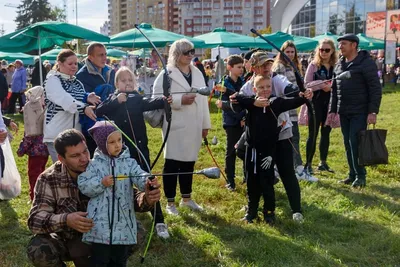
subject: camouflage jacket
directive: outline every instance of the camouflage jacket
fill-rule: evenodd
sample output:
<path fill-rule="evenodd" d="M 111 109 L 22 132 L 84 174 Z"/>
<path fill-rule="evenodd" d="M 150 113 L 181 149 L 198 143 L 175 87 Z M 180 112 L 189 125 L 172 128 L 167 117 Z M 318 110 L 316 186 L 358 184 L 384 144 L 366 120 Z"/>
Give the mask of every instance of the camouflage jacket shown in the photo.
<path fill-rule="evenodd" d="M 35 186 L 34 198 L 28 219 L 28 228 L 35 234 L 43 234 L 56 233 L 62 238 L 67 239 L 71 239 L 76 236 L 81 236 L 82 234 L 67 226 L 67 214 L 80 211 L 86 212 L 89 199 L 79 191 L 76 181 L 70 177 L 65 166 L 61 162 L 57 161 L 40 175 Z M 135 211 L 143 212 L 151 210 L 153 207 L 148 205 L 143 193 L 135 190 L 134 195 L 134 199 Z"/>

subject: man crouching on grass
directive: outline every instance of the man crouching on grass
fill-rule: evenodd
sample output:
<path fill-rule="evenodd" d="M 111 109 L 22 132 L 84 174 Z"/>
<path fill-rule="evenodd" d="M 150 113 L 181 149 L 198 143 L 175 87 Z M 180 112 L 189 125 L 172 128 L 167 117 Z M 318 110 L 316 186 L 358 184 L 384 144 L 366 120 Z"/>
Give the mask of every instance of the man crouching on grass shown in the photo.
<path fill-rule="evenodd" d="M 90 266 L 90 245 L 82 242 L 82 233 L 88 232 L 93 226 L 93 220 L 87 217 L 87 206 L 89 199 L 78 190 L 77 181 L 77 176 L 85 171 L 90 159 L 84 135 L 73 128 L 60 133 L 56 138 L 54 144 L 59 160 L 40 175 L 35 186 L 34 198 L 28 220 L 28 227 L 35 235 L 30 241 L 27 248 L 28 258 L 33 262 L 34 266 L 66 266 L 63 261 L 73 261 L 76 267 Z M 151 210 L 153 206 L 160 198 L 159 182 L 155 178 L 153 181 L 147 180 L 145 192 L 135 191 L 134 198 L 135 211 L 143 212 Z M 149 191 L 150 184 L 156 189 Z"/>

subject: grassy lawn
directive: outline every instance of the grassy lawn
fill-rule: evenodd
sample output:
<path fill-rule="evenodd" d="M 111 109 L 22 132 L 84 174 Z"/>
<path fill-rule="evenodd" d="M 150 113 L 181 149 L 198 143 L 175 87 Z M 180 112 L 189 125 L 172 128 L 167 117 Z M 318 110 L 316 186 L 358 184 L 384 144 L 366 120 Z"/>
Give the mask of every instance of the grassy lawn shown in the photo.
<path fill-rule="evenodd" d="M 177 217 L 165 216 L 172 237 L 165 242 L 154 236 L 144 265 L 151 266 L 400 266 L 400 139 L 400 124 L 398 120 L 400 116 L 400 93 L 392 86 L 388 86 L 385 90 L 377 127 L 388 129 L 387 145 L 390 153 L 390 165 L 368 168 L 367 187 L 360 191 L 336 183 L 347 176 L 347 163 L 340 129 L 332 130 L 330 152 L 328 161 L 336 174 L 316 173 L 320 181 L 316 183 L 300 182 L 305 221 L 302 225 L 292 222 L 290 208 L 282 183 L 276 185 L 277 208 L 277 224 L 272 228 L 261 222 L 250 225 L 245 224 L 240 221 L 244 214 L 243 207 L 246 203 L 245 185 L 239 185 L 242 178 L 242 169 L 237 167 L 237 176 L 238 184 L 236 193 L 225 190 L 225 180 L 208 180 L 201 176 L 194 176 L 193 198 L 207 210 L 203 213 L 193 213 L 184 209 L 179 209 L 181 215 Z M 25 247 L 31 235 L 26 226 L 26 221 L 30 206 L 28 204 L 27 158 L 16 158 L 22 178 L 23 189 L 21 195 L 13 200 L 0 202 L 0 266 L 30 266 L 25 253 Z M 220 166 L 224 165 L 225 132 L 221 127 L 221 114 L 212 109 L 213 128 L 208 137 L 218 136 L 219 144 L 210 147 Z M 148 129 L 149 146 L 153 159 L 161 144 L 160 129 Z M 213 166 L 212 160 L 203 146 L 195 169 L 200 169 Z M 305 159 L 305 150 L 306 128 L 301 126 L 301 153 Z M 138 216 L 149 230 L 150 228 L 150 217 L 147 213 Z M 138 252 L 129 260 L 129 266 L 136 266 L 140 264 Z M 23 133 L 22 127 L 12 144 L 15 152 Z M 161 171 L 163 161 L 156 165 L 156 171 Z M 314 157 L 314 168 L 318 163 L 318 157 Z M 166 200 L 162 197 L 162 205 L 165 206 Z M 20 122 L 22 117 L 16 117 Z"/>

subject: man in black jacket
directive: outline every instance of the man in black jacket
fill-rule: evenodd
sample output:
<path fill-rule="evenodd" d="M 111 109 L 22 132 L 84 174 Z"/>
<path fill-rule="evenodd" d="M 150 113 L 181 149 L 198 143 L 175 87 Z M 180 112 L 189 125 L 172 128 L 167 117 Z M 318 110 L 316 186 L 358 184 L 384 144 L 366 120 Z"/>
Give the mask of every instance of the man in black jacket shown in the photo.
<path fill-rule="evenodd" d="M 359 38 L 351 33 L 338 38 L 339 46 L 342 55 L 334 70 L 334 75 L 337 76 L 346 71 L 350 71 L 351 75 L 351 79 L 345 80 L 335 80 L 332 88 L 330 113 L 339 113 L 342 132 L 344 140 L 349 168 L 349 176 L 340 182 L 346 184 L 352 184 L 353 187 L 364 187 L 366 184 L 366 169 L 358 164 L 358 133 L 367 128 L 367 124 L 375 124 L 381 101 L 382 94 L 382 90 L 377 72 L 377 67 L 367 51 L 363 50 L 358 51 Z"/>

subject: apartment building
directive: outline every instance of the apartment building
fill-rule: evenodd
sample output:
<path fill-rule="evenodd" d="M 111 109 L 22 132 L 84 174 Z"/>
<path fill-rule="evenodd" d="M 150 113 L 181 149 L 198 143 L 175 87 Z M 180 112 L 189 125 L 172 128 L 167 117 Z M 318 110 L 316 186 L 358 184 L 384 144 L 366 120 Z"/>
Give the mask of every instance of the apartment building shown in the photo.
<path fill-rule="evenodd" d="M 178 21 L 180 33 L 189 36 L 194 36 L 209 32 L 218 27 L 224 28 L 228 31 L 246 35 L 250 33 L 250 28 L 262 29 L 270 25 L 270 0 L 202 0 L 181 0 L 178 1 L 179 13 Z"/>
<path fill-rule="evenodd" d="M 110 22 L 110 33 L 114 34 L 133 28 L 135 24 L 144 22 L 149 23 L 158 28 L 168 29 L 168 21 L 169 3 L 171 3 L 171 8 L 174 1 L 168 0 L 108 0 L 108 18 Z"/>
<path fill-rule="evenodd" d="M 132 28 L 134 24 L 144 22 L 152 24 L 155 27 L 164 29 L 189 36 L 194 36 L 209 32 L 218 27 L 226 28 L 229 31 L 248 35 L 251 28 L 262 29 L 270 25 L 270 15 L 271 0 L 174 0 L 113 0 L 108 0 L 108 5 L 110 25 L 110 33 L 114 34 Z"/>

